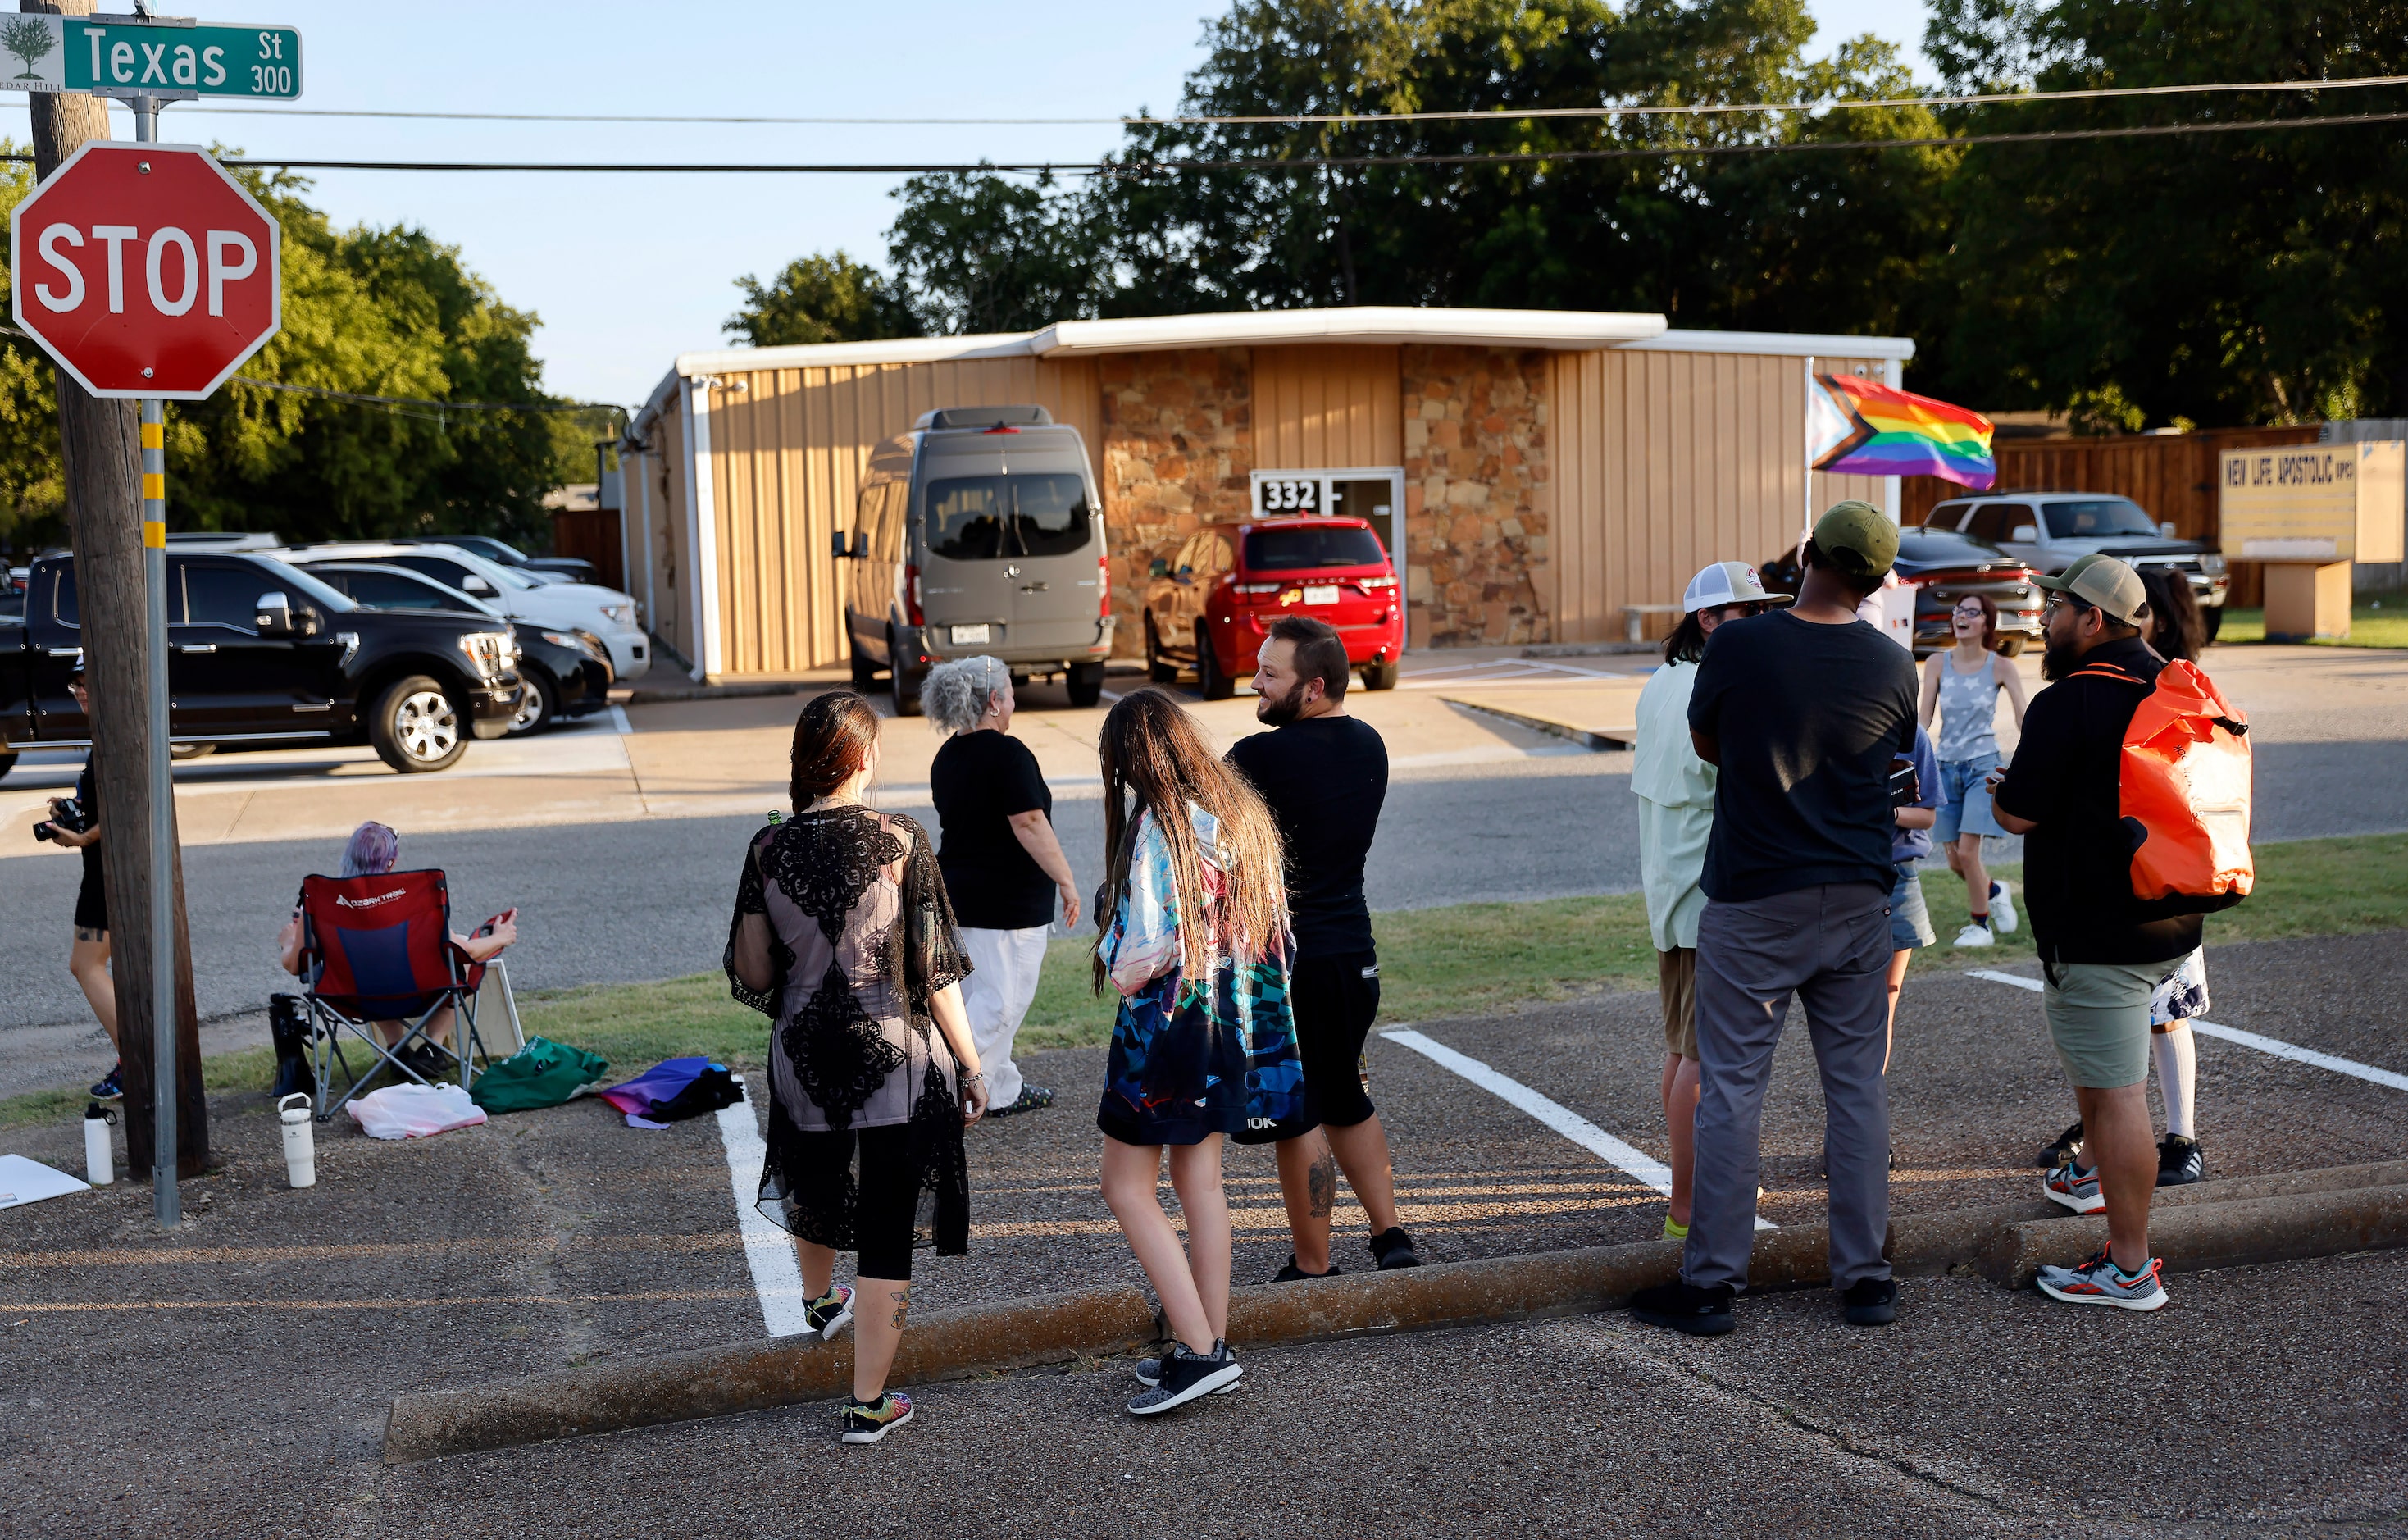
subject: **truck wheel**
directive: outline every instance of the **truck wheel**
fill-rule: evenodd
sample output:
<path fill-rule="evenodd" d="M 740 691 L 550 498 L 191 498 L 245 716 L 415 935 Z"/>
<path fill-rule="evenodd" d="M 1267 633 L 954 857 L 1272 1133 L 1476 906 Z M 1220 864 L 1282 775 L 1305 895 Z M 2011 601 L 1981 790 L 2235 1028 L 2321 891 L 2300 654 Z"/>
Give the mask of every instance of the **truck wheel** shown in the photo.
<path fill-rule="evenodd" d="M 1106 672 L 1106 665 L 1100 662 L 1071 665 L 1067 671 L 1066 682 L 1069 703 L 1074 709 L 1092 709 L 1099 703 Z"/>
<path fill-rule="evenodd" d="M 1145 653 L 1149 680 L 1156 684 L 1174 684 L 1178 675 L 1178 666 L 1162 655 L 1158 635 L 1152 614 L 1147 615 L 1145 625 Z"/>
<path fill-rule="evenodd" d="M 20 756 L 15 753 L 0 753 L 0 778 L 4 778 L 14 767 Z"/>
<path fill-rule="evenodd" d="M 2011 635 L 1999 639 L 1998 650 L 2000 655 L 2009 658 L 2018 657 L 2025 649 L 2027 639 L 2019 635 Z"/>
<path fill-rule="evenodd" d="M 848 641 L 852 687 L 857 692 L 867 695 L 873 689 L 876 682 L 877 668 L 873 661 L 863 655 L 857 640 L 849 638 Z"/>
<path fill-rule="evenodd" d="M 903 651 L 891 634 L 889 638 L 891 695 L 894 713 L 897 718 L 921 715 L 923 712 L 917 681 L 910 679 L 903 661 Z"/>
<path fill-rule="evenodd" d="M 2206 641 L 2213 642 L 2217 639 L 2225 612 L 2224 606 L 2203 607 L 2204 637 Z"/>
<path fill-rule="evenodd" d="M 538 732 L 555 724 L 559 717 L 558 687 L 541 669 L 529 668 L 522 676 L 524 685 L 521 706 L 509 729 L 512 736 Z"/>
<path fill-rule="evenodd" d="M 1222 670 L 1205 622 L 1198 621 L 1196 631 L 1197 663 L 1199 694 L 1207 700 L 1227 699 L 1235 696 L 1236 679 Z"/>
<path fill-rule="evenodd" d="M 1371 691 L 1382 691 L 1393 689 L 1398 680 L 1399 666 L 1395 660 L 1374 661 L 1365 666 L 1361 673 L 1365 687 Z"/>
<path fill-rule="evenodd" d="M 469 739 L 456 706 L 436 680 L 421 675 L 405 677 L 386 687 L 372 711 L 369 725 L 370 741 L 380 758 L 400 774 L 422 773 L 446 770 L 463 756 Z"/>

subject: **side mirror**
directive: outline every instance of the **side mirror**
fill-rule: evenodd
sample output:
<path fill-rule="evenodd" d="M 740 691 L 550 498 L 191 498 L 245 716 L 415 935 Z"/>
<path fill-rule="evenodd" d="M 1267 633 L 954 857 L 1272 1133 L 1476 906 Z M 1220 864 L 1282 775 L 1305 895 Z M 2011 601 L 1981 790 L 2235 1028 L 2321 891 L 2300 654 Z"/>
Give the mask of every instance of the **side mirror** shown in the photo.
<path fill-rule="evenodd" d="M 1169 569 L 1167 559 L 1155 556 L 1151 562 L 1149 571 L 1151 577 L 1157 579 L 1168 576 Z"/>
<path fill-rule="evenodd" d="M 2172 521 L 2159 521 L 2158 529 L 2161 537 L 2168 540 L 2175 539 L 2176 535 L 2176 525 Z"/>
<path fill-rule="evenodd" d="M 260 596 L 255 602 L 255 628 L 263 637 L 285 637 L 294 634 L 295 626 L 289 598 L 282 591 L 270 591 Z"/>
<path fill-rule="evenodd" d="M 463 578 L 461 585 L 463 591 L 474 595 L 492 595 L 494 591 L 491 583 L 481 576 L 472 573 Z"/>
<path fill-rule="evenodd" d="M 1178 569 L 1177 577 L 1178 581 L 1184 583 L 1191 582 L 1195 570 L 1192 565 L 1183 565 Z"/>
<path fill-rule="evenodd" d="M 2017 525 L 2012 529 L 2009 539 L 2012 543 L 2036 543 L 2040 538 L 2037 525 Z"/>
<path fill-rule="evenodd" d="M 832 556 L 837 559 L 846 559 L 850 556 L 848 533 L 840 528 L 831 533 Z"/>

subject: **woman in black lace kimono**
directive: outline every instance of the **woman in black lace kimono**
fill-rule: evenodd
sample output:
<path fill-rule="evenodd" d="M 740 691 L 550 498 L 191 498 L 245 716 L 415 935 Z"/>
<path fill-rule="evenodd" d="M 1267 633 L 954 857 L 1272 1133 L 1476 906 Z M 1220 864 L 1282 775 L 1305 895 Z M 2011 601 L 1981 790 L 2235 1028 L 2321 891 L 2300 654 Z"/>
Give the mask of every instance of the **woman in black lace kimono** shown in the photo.
<path fill-rule="evenodd" d="M 876 770 L 878 717 L 863 698 L 846 690 L 813 698 L 796 719 L 792 759 L 794 818 L 758 834 L 746 855 L 725 961 L 736 999 L 773 1017 L 769 1057 L 770 1109 L 759 1208 L 793 1234 L 810 1303 L 806 1320 L 826 1339 L 858 1317 L 853 1394 L 840 1414 L 845 1443 L 872 1443 L 912 1417 L 910 1400 L 884 1389 L 908 1309 L 912 1249 L 931 1244 L 941 1256 L 966 1253 L 968 1225 L 963 1129 L 984 1114 L 987 1098 L 957 982 L 969 971 L 929 839 L 911 818 L 867 810 L 859 799 Z M 855 1288 L 833 1286 L 836 1251 L 857 1253 Z"/>

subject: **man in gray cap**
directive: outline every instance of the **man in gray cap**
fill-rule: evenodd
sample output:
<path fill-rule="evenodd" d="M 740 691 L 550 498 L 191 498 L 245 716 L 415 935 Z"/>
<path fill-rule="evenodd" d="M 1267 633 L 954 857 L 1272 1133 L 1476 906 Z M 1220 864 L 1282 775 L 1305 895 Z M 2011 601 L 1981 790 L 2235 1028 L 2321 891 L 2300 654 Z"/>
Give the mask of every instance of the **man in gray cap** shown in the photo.
<path fill-rule="evenodd" d="M 2042 1267 L 2037 1281 L 2043 1291 L 2059 1300 L 2152 1312 L 2167 1303 L 2158 1260 L 2148 1254 L 2147 1217 L 2158 1164 L 2144 1088 L 2150 1056 L 2149 1003 L 2156 986 L 2200 943 L 2201 918 L 2178 899 L 2151 903 L 2136 899 L 2129 875 L 2133 842 L 2121 823 L 2120 764 L 2124 733 L 2166 663 L 2143 640 L 2150 613 L 2141 578 L 2126 562 L 2103 555 L 2036 583 L 2051 594 L 2042 672 L 2050 683 L 2028 707 L 2015 756 L 1994 790 L 1994 811 L 2002 828 L 2025 837 L 2027 910 L 2044 975 L 2043 1012 L 2054 1045 L 2076 1091 L 2084 1133 L 2082 1148 L 2043 1178 L 2043 1195 L 2077 1213 L 2107 1212 L 2110 1245 L 2078 1268 Z"/>
<path fill-rule="evenodd" d="M 1851 1324 L 1879 1325 L 1893 1319 L 1897 1290 L 1882 1251 L 1887 1225 L 1886 993 L 1896 766 L 1908 764 L 1916 731 L 1916 680 L 1910 654 L 1856 613 L 1890 570 L 1899 548 L 1899 528 L 1870 504 L 1847 500 L 1825 512 L 1804 547 L 1800 589 L 1794 607 L 1720 625 L 1706 644 L 1689 702 L 1688 726 L 1698 757 L 1718 768 L 1713 819 L 1700 885 L 1708 901 L 1698 924 L 1695 1011 L 1699 1077 L 1692 1213 L 1679 1280 L 1633 1296 L 1635 1317 L 1701 1336 L 1733 1329 L 1732 1298 L 1745 1282 L 1756 1216 L 1761 1102 L 1792 994 L 1803 1003 L 1825 1090 L 1831 1274 Z"/>

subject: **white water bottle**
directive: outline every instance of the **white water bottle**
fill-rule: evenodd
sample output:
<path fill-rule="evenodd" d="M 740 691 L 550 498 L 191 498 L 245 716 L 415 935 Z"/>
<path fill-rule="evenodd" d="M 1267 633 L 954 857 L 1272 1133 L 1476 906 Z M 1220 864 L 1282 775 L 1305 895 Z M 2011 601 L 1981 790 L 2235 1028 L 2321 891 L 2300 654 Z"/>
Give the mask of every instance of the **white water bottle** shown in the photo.
<path fill-rule="evenodd" d="M 314 1137 L 310 1106 L 311 1097 L 307 1093 L 293 1093 L 280 1100 L 278 1103 L 290 1185 L 296 1189 L 315 1186 Z"/>
<path fill-rule="evenodd" d="M 114 1184 L 112 1147 L 109 1128 L 114 1116 L 97 1102 L 89 1102 L 84 1121 L 84 1133 L 89 1184 L 96 1187 Z"/>

